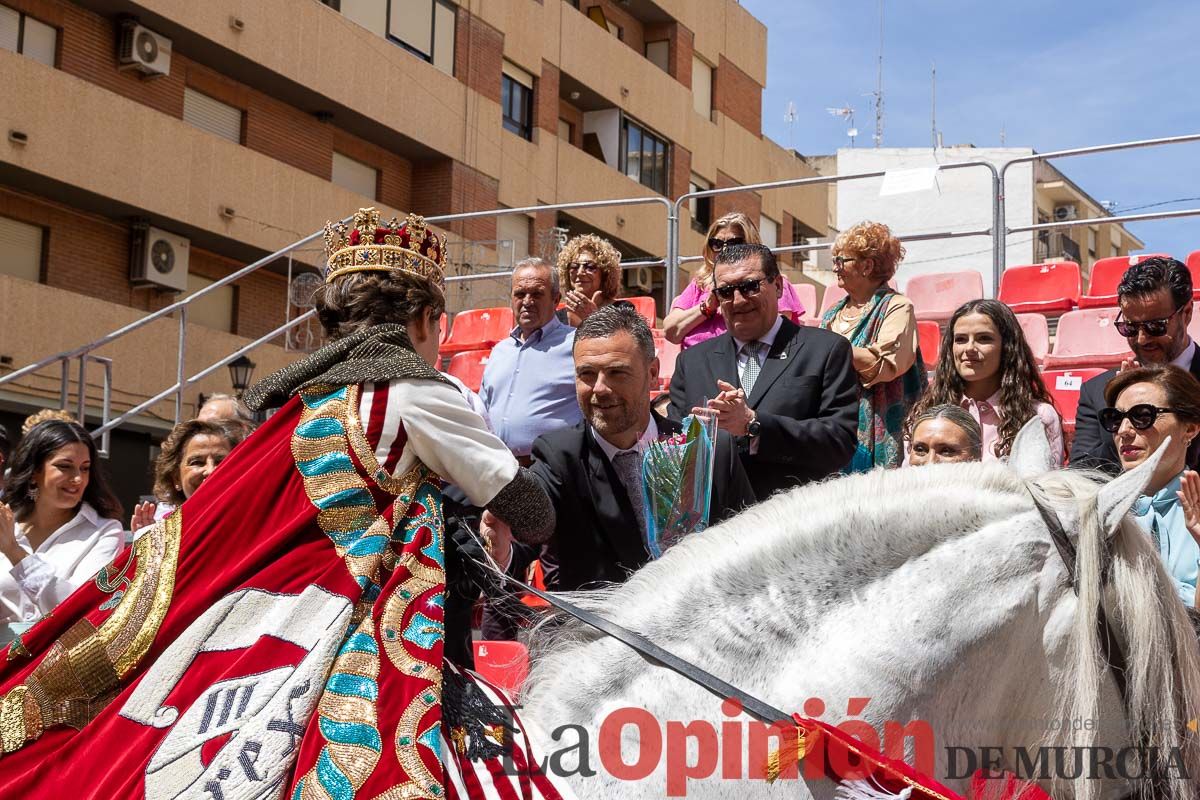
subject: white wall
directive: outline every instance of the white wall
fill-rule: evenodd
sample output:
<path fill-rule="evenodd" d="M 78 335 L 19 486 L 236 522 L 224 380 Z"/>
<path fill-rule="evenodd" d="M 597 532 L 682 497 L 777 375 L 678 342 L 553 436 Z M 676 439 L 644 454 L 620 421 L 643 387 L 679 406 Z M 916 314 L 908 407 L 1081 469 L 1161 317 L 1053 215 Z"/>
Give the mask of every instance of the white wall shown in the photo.
<path fill-rule="evenodd" d="M 836 226 L 842 231 L 865 219 L 885 223 L 898 235 L 991 228 L 992 220 L 991 175 L 984 166 L 937 172 L 936 188 L 881 197 L 882 178 L 838 182 Z M 1029 148 L 945 148 L 934 151 L 929 148 L 843 148 L 837 154 L 837 174 L 914 169 L 964 161 L 987 160 L 999 168 L 1009 160 L 1032 153 Z M 902 289 L 912 275 L 975 269 L 981 273 L 986 294 L 991 295 L 992 271 L 991 237 L 975 237 L 906 243 L 907 254 L 896 277 Z M 1032 165 L 1024 164 L 1013 167 L 1007 175 L 1006 222 L 1009 227 L 1035 223 Z M 1032 263 L 1033 257 L 1032 233 L 1009 235 L 1006 262 L 1011 265 Z"/>

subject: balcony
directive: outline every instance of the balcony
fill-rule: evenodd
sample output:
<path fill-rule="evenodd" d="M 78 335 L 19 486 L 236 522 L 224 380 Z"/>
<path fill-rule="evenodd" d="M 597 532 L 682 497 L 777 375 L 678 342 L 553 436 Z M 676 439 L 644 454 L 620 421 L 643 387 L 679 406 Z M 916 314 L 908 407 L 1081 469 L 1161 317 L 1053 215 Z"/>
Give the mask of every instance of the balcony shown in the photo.
<path fill-rule="evenodd" d="M 1069 231 L 1044 231 L 1039 231 L 1035 246 L 1034 257 L 1036 263 L 1051 261 L 1072 261 L 1076 263 L 1082 263 L 1080 259 L 1081 253 L 1080 246 L 1070 236 Z"/>

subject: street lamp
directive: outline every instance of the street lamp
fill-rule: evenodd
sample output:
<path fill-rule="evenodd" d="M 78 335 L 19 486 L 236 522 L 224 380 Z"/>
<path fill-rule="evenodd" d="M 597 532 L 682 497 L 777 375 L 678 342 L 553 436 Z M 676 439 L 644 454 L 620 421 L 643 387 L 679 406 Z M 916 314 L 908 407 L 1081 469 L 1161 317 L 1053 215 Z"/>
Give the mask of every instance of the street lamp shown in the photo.
<path fill-rule="evenodd" d="M 240 397 L 245 390 L 249 387 L 252 374 L 257 365 L 245 355 L 242 355 L 228 364 L 232 386 L 237 396 Z"/>

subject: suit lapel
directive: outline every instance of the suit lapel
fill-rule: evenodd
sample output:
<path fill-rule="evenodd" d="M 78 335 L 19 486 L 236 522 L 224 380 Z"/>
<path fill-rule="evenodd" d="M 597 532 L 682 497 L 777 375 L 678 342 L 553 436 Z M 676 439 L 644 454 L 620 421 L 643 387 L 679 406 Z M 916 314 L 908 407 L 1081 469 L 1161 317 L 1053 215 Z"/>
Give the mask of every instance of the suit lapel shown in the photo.
<path fill-rule="evenodd" d="M 802 344 L 798 335 L 799 326 L 785 319 L 779 330 L 754 384 L 753 390 L 748 399 L 748 406 L 755 408 L 772 385 L 783 373 L 789 364 L 789 360 Z"/>
<path fill-rule="evenodd" d="M 740 376 L 737 360 L 737 346 L 730 333 L 726 333 L 721 336 L 709 356 L 710 379 L 703 399 L 712 399 L 718 394 L 716 379 L 726 380 L 725 376 L 731 376 L 727 380 L 734 385 L 740 387 Z M 696 404 L 703 405 L 703 401 Z"/>
<path fill-rule="evenodd" d="M 586 474 L 588 495 L 592 503 L 599 529 L 626 568 L 635 569 L 647 560 L 648 554 L 642 540 L 628 495 L 610 462 L 601 449 L 590 426 L 584 425 L 584 450 L 582 460 Z"/>
<path fill-rule="evenodd" d="M 1200 343 L 1198 343 L 1197 348 L 1193 356 L 1189 371 L 1200 380 Z"/>

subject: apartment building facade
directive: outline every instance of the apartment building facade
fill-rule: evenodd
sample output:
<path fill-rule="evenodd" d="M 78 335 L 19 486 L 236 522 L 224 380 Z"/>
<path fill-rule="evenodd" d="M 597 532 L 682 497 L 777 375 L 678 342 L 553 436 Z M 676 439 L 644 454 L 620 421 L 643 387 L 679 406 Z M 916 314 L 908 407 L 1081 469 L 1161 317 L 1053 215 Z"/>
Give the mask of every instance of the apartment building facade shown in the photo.
<path fill-rule="evenodd" d="M 432 215 L 614 198 L 676 197 L 688 191 L 815 175 L 806 163 L 761 135 L 761 100 L 766 70 L 766 29 L 734 0 L 463 0 L 205 0 L 0 0 L 0 297 L 0 371 L 85 343 L 189 295 L 362 206 Z M 446 224 L 454 275 L 498 271 L 528 253 L 541 254 L 562 233 L 596 232 L 611 239 L 627 260 L 662 259 L 666 249 L 666 211 L 656 204 L 475 218 Z M 198 301 L 185 321 L 186 371 L 189 375 L 279 326 L 302 309 L 289 305 L 288 278 L 321 264 L 318 242 Z M 759 221 L 769 244 L 826 233 L 829 220 L 824 188 L 806 188 L 718 197 L 684 207 L 681 254 L 700 254 L 706 221 L 737 208 Z M 162 319 L 96 352 L 112 360 L 113 413 L 129 408 L 175 382 L 178 319 Z M 57 366 L 0 387 L 0 403 L 10 423 L 37 407 L 58 405 L 61 380 Z M 507 282 L 455 282 L 451 309 L 504 303 Z M 128 433 L 135 450 L 170 428 L 174 407 L 166 401 L 138 418 Z M 629 270 L 627 292 L 655 295 L 664 314 L 663 269 Z M 258 377 L 297 356 L 280 338 L 253 351 Z M 186 415 L 205 392 L 231 390 L 222 369 L 188 389 Z M 84 381 L 89 408 L 99 406 L 102 370 L 92 369 Z"/>

